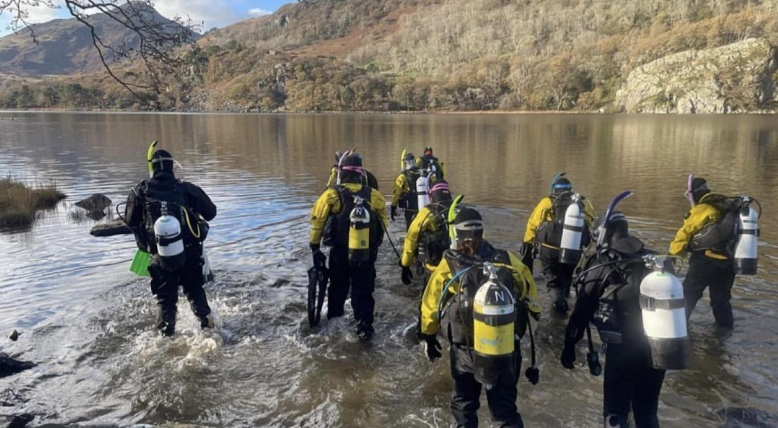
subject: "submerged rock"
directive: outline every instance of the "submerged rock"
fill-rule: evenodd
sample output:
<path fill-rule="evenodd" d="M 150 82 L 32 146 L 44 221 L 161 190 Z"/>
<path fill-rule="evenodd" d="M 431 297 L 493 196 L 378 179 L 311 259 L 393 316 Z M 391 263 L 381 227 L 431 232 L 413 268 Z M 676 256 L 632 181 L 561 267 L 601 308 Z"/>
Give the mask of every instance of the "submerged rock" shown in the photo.
<path fill-rule="evenodd" d="M 113 203 L 107 196 L 98 193 L 92 195 L 89 197 L 80 201 L 76 202 L 75 205 L 86 210 L 90 212 L 102 212 Z"/>
<path fill-rule="evenodd" d="M 36 364 L 29 362 L 25 362 L 14 359 L 4 353 L 0 353 L 0 378 L 2 378 L 13 375 L 32 368 L 36 366 Z"/>
<path fill-rule="evenodd" d="M 116 220 L 114 221 L 95 225 L 90 232 L 91 235 L 97 237 L 108 237 L 112 236 L 121 235 L 132 234 L 131 229 L 121 220 Z"/>
<path fill-rule="evenodd" d="M 20 335 L 20 334 L 17 330 L 13 330 L 8 334 L 8 338 L 13 341 L 17 341 Z"/>
<path fill-rule="evenodd" d="M 9 424 L 8 423 L 8 428 L 26 428 L 29 423 L 33 421 L 35 417 L 29 414 L 23 414 L 21 415 L 17 415 L 13 416 Z"/>
<path fill-rule="evenodd" d="M 713 49 L 687 51 L 671 55 L 643 65 L 632 71 L 621 89 L 617 93 L 617 105 L 628 112 L 645 113 L 729 113 L 758 111 L 769 107 L 773 101 L 775 85 L 772 77 L 778 67 L 775 51 L 765 39 L 747 39 L 736 43 Z"/>

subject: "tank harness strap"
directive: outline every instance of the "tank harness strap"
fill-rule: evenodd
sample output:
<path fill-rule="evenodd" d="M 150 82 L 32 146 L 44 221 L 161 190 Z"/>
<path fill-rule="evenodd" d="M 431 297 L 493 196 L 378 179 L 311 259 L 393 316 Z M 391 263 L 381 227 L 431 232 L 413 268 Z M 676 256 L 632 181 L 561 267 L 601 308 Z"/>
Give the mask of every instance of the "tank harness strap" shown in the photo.
<path fill-rule="evenodd" d="M 582 232 L 584 231 L 584 227 L 582 226 L 572 226 L 565 223 L 563 226 L 564 231 L 565 230 L 568 230 L 574 232 Z"/>
<path fill-rule="evenodd" d="M 448 291 L 451 284 L 468 271 L 473 268 L 471 266 L 460 271 L 455 275 L 445 284 L 441 293 L 441 296 L 438 303 L 438 307 L 437 318 L 438 320 L 442 319 L 442 313 L 446 302 L 446 298 L 449 293 Z"/>
<path fill-rule="evenodd" d="M 655 311 L 656 309 L 671 310 L 676 309 L 685 308 L 685 299 L 657 299 L 643 295 L 641 293 L 639 300 L 641 309 L 648 311 Z"/>

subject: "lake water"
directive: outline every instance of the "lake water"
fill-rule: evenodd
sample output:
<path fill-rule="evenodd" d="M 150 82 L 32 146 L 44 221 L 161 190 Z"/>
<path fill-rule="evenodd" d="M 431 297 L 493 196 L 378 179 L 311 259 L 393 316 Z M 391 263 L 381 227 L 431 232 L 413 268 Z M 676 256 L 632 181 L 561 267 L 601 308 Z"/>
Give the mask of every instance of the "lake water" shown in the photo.
<path fill-rule="evenodd" d="M 305 319 L 306 271 L 310 264 L 308 210 L 324 187 L 335 151 L 356 146 L 387 195 L 399 170 L 400 153 L 406 148 L 418 155 L 428 145 L 444 163 L 452 189 L 481 210 L 487 220 L 487 238 L 502 247 L 517 251 L 529 211 L 548 191 L 550 180 L 562 170 L 601 213 L 616 194 L 629 188 L 636 194 L 619 206 L 631 218 L 631 229 L 651 247 L 665 252 L 689 205 L 683 195 L 689 172 L 708 178 L 711 188 L 723 193 L 753 195 L 763 204 L 760 275 L 737 278 L 734 296 L 736 327 L 731 333 L 716 331 L 706 298 L 692 316 L 694 369 L 668 374 L 661 399 L 660 418 L 664 427 L 778 426 L 778 369 L 775 365 L 778 324 L 778 153 L 778 120 L 770 116 L 444 115 L 230 115 L 6 113 L 0 113 L 0 173 L 32 182 L 54 181 L 69 197 L 54 210 L 43 212 L 32 230 L 0 233 L 0 333 L 16 329 L 23 333 L 18 342 L 2 341 L 3 351 L 40 363 L 36 369 L 0 381 L 2 414 L 33 413 L 37 423 L 112 425 L 177 423 L 204 426 L 361 426 L 444 427 L 452 423 L 448 407 L 451 385 L 447 357 L 433 365 L 427 362 L 411 333 L 422 285 L 403 286 L 395 257 L 385 242 L 378 263 L 376 337 L 370 346 L 358 342 L 347 319 L 331 321 L 312 333 Z M 157 138 L 184 165 L 179 175 L 202 186 L 220 208 L 206 245 L 218 279 L 206 288 L 217 318 L 217 330 L 203 334 L 187 307 L 179 308 L 179 335 L 173 340 L 159 338 L 153 330 L 155 307 L 147 282 L 127 272 L 134 245 L 130 237 L 94 238 L 87 233 L 96 222 L 83 217 L 73 203 L 98 191 L 121 203 L 132 186 L 147 175 L 145 156 L 148 142 Z M 539 328 L 540 385 L 519 382 L 519 408 L 528 426 L 601 427 L 602 379 L 591 377 L 584 366 L 569 372 L 558 363 L 565 321 L 545 314 Z M 399 246 L 403 233 L 399 220 L 389 230 Z"/>

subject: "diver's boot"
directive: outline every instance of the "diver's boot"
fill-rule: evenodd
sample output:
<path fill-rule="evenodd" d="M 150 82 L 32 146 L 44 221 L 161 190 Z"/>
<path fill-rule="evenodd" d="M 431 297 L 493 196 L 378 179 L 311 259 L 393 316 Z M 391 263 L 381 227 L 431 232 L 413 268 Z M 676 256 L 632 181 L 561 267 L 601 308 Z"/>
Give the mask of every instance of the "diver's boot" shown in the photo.
<path fill-rule="evenodd" d="M 629 428 L 630 425 L 627 417 L 622 416 L 620 415 L 613 414 L 605 416 L 604 425 L 605 428 Z"/>
<path fill-rule="evenodd" d="M 568 304 L 564 295 L 563 290 L 556 288 L 551 288 L 552 305 L 553 309 L 558 313 L 563 314 L 567 312 L 569 308 Z"/>
<path fill-rule="evenodd" d="M 176 316 L 176 310 L 165 310 L 158 306 L 157 311 L 157 329 L 162 335 L 166 337 L 170 337 L 175 334 Z"/>
<path fill-rule="evenodd" d="M 358 326 L 357 329 L 357 335 L 361 341 L 362 341 L 366 342 L 371 340 L 375 332 L 373 327 L 371 326 Z"/>
<path fill-rule="evenodd" d="M 208 316 L 201 318 L 200 323 L 201 321 L 201 328 L 204 330 L 209 329 L 213 329 L 215 325 L 214 320 L 212 315 L 208 315 Z"/>
<path fill-rule="evenodd" d="M 732 308 L 730 303 L 726 303 L 713 307 L 713 313 L 716 324 L 721 327 L 731 329 L 734 325 L 734 318 Z"/>

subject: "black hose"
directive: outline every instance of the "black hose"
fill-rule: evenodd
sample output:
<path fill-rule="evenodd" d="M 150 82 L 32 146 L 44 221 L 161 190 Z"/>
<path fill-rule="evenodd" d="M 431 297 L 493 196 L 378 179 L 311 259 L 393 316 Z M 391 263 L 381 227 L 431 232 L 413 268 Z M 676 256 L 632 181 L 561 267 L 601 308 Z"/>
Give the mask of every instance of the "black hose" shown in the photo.
<path fill-rule="evenodd" d="M 389 234 L 388 229 L 386 225 L 379 215 L 379 219 L 386 236 L 395 254 L 401 263 L 402 259 L 400 254 L 397 250 Z"/>

